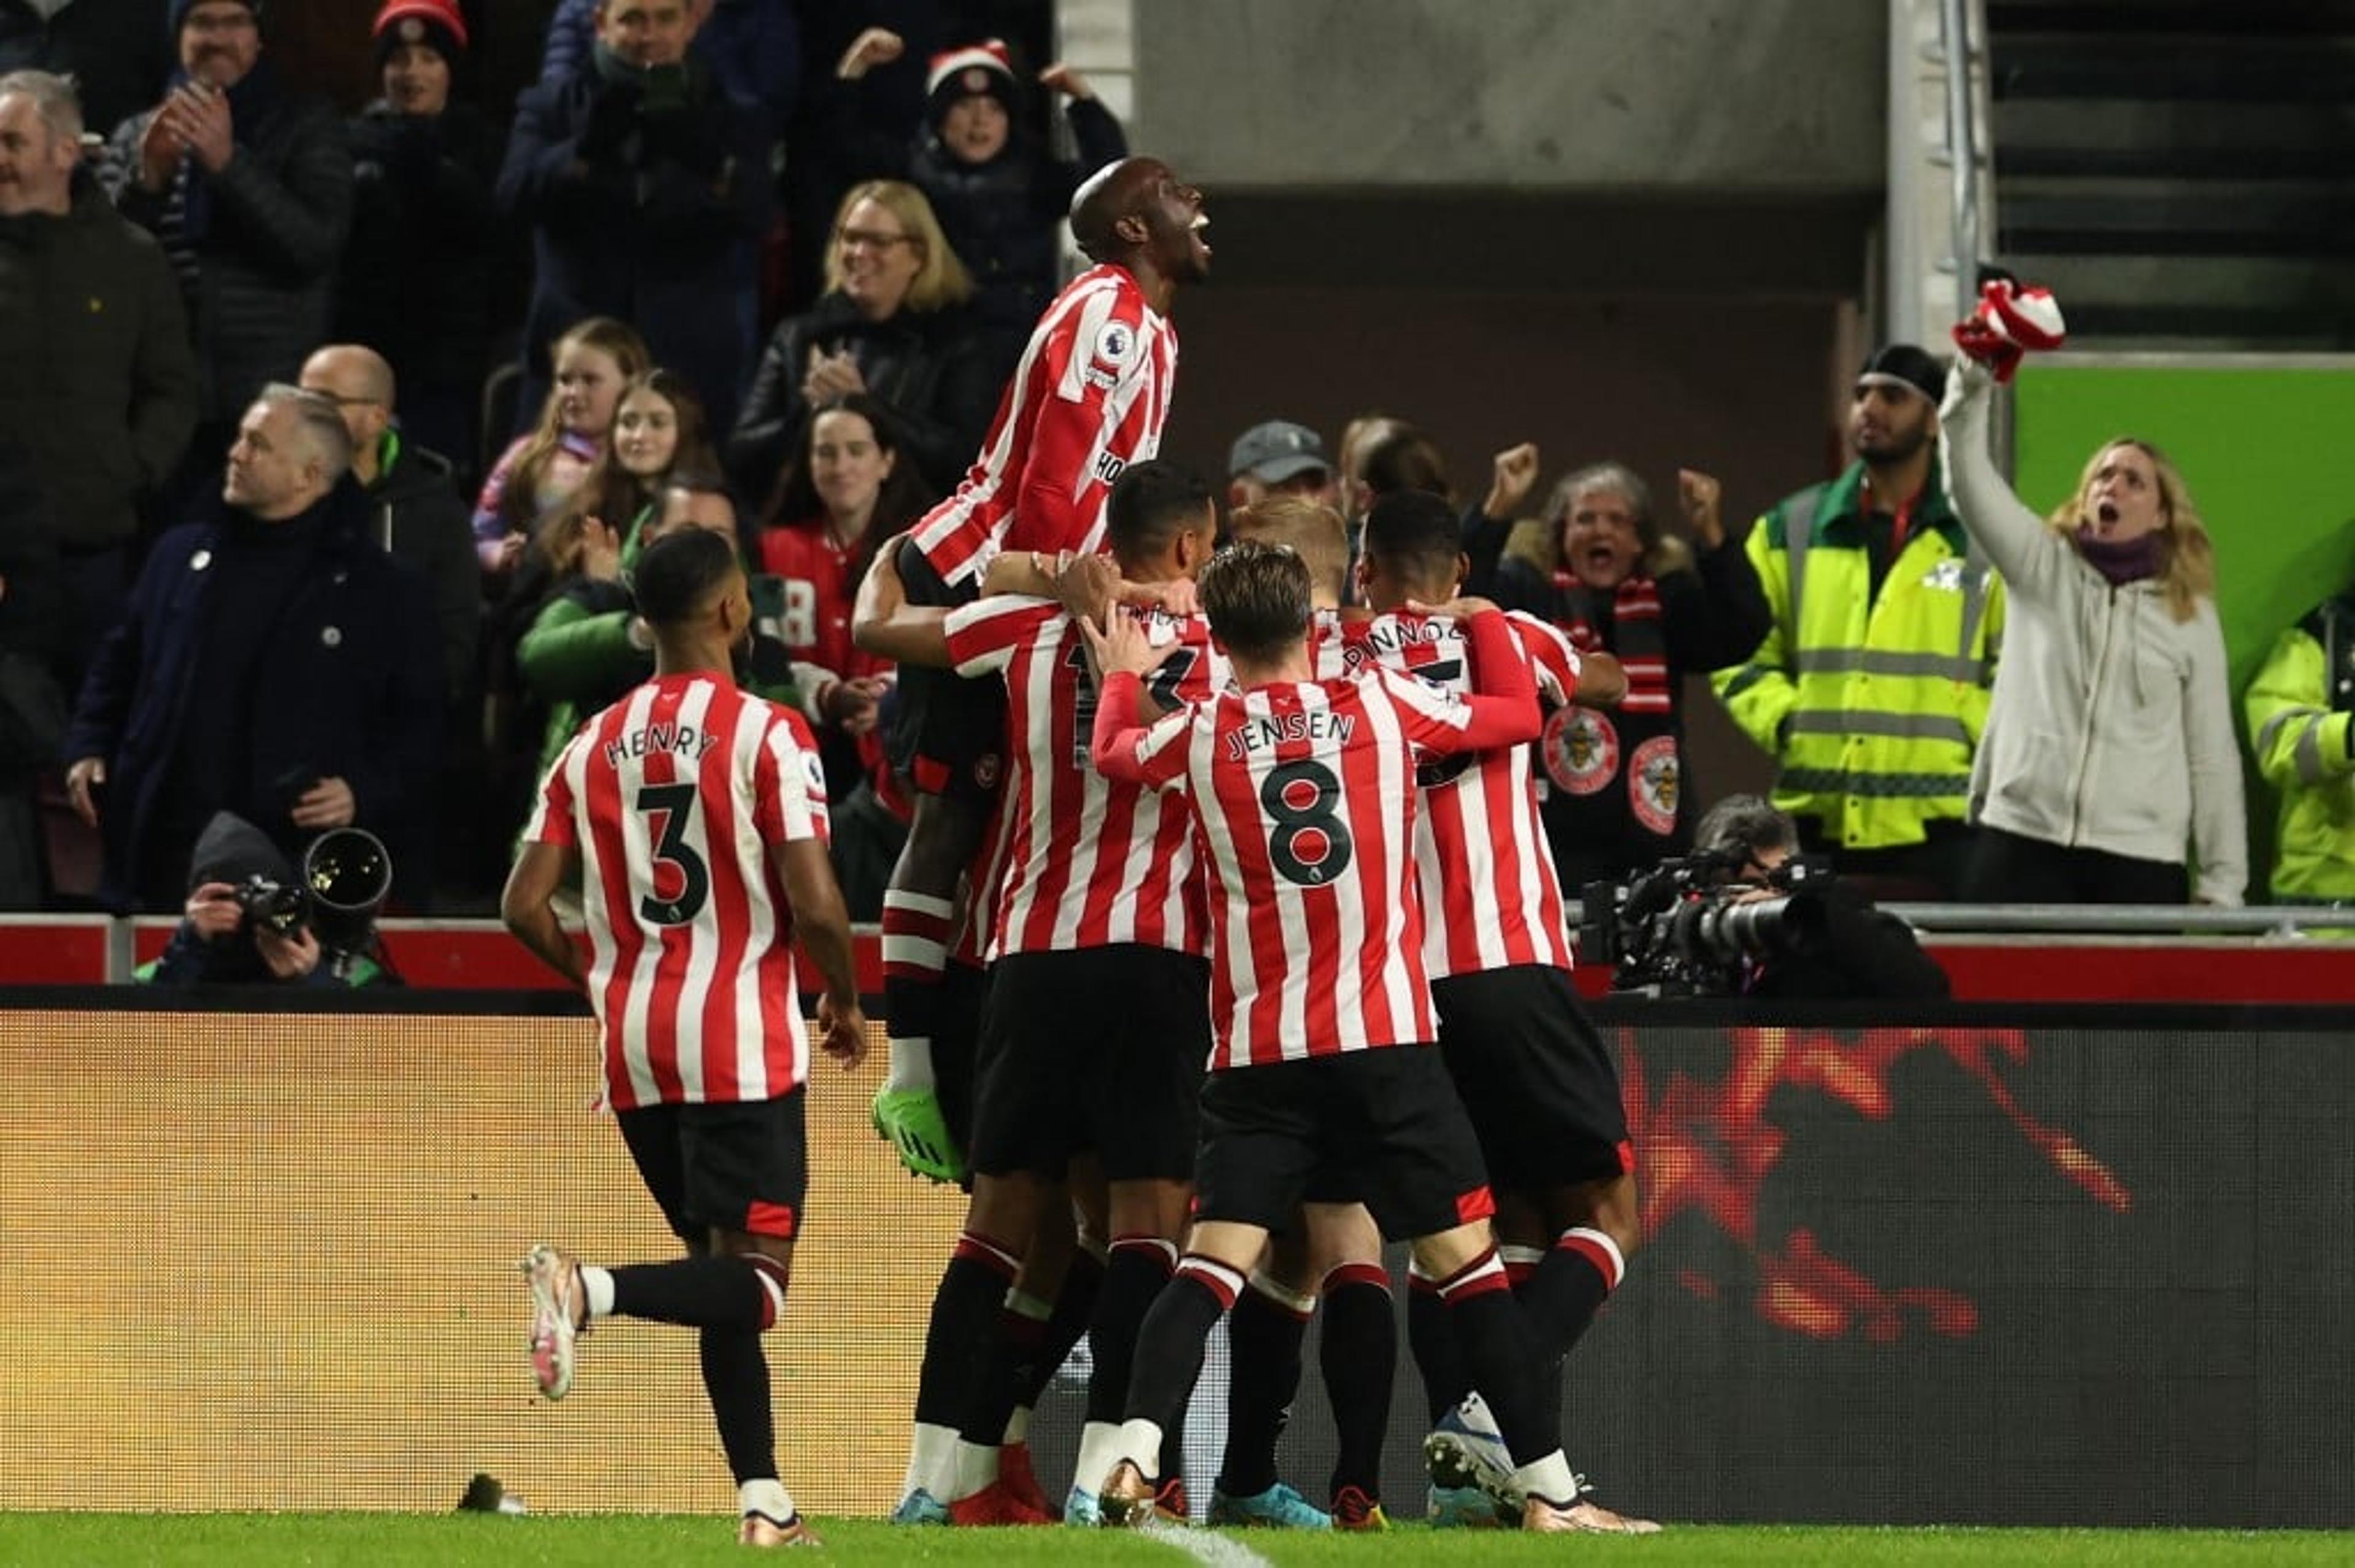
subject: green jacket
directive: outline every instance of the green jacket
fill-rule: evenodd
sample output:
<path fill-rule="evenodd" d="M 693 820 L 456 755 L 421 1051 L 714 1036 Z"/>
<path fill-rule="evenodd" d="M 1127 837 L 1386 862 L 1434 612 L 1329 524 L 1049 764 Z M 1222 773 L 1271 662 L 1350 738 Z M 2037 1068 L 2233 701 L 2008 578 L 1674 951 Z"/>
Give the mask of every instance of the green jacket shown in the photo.
<path fill-rule="evenodd" d="M 1935 480 L 1921 495 L 1913 533 L 1872 599 L 1861 500 L 1865 469 L 1859 462 L 1836 479 L 1796 493 L 1768 511 L 1751 530 L 1745 547 L 1774 613 L 1774 625 L 1748 663 L 1714 675 L 1711 684 L 1742 730 L 1781 763 L 1773 802 L 1783 809 L 1818 819 L 1828 840 L 1854 850 L 1889 848 L 1921 843 L 1930 821 L 1966 819 L 1972 758 L 1986 724 L 2004 616 L 2003 585 L 1988 567 L 1969 558 L 1969 543 Z"/>
<path fill-rule="evenodd" d="M 2323 901 L 2355 899 L 2355 594 L 2318 609 L 2298 625 L 2281 633 L 2244 696 L 2244 710 L 2259 770 L 2280 795 L 2278 841 L 2270 890 L 2276 900 Z M 2335 643 L 2340 666 L 2333 678 L 2325 648 Z"/>

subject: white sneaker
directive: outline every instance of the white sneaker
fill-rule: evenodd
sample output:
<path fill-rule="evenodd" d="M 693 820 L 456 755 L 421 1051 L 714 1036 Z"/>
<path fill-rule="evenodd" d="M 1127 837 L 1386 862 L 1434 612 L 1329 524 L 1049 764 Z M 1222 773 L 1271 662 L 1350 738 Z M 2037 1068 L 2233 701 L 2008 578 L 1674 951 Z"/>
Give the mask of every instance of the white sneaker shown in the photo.
<path fill-rule="evenodd" d="M 549 1245 L 537 1245 L 517 1265 L 530 1287 L 535 1310 L 528 1349 L 536 1381 L 542 1395 L 552 1402 L 565 1398 L 573 1379 L 575 1339 L 586 1326 L 587 1304 L 577 1260 Z"/>

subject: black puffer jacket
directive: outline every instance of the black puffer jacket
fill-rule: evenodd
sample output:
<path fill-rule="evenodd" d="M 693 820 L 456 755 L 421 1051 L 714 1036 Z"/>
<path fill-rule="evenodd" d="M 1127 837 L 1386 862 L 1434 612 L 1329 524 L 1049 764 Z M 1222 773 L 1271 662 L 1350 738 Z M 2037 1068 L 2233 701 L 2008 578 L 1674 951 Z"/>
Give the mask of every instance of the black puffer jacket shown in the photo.
<path fill-rule="evenodd" d="M 94 182 L 83 180 L 69 214 L 0 218 L 0 421 L 42 491 L 57 544 L 90 549 L 128 542 L 136 531 L 138 497 L 174 471 L 197 420 L 197 376 L 176 281 L 153 237 L 121 219 Z"/>
<path fill-rule="evenodd" d="M 430 590 L 441 650 L 445 701 L 455 705 L 473 687 L 480 619 L 481 571 L 474 551 L 470 510 L 457 491 L 450 461 L 427 448 L 388 442 L 391 462 L 364 491 L 368 509 L 367 538 L 417 576 Z"/>
<path fill-rule="evenodd" d="M 236 156 L 216 176 L 191 163 L 186 179 L 205 184 L 206 224 L 191 248 L 197 274 L 187 298 L 202 384 L 199 417 L 208 421 L 235 421 L 265 382 L 295 380 L 304 357 L 326 338 L 333 287 L 349 222 L 353 167 L 342 122 L 325 100 L 279 91 L 265 60 L 234 88 Z M 111 140 L 108 175 L 119 210 L 134 222 L 161 233 L 172 195 L 149 191 L 139 182 L 139 145 L 153 111 L 125 121 Z"/>
<path fill-rule="evenodd" d="M 727 442 L 726 460 L 740 494 L 756 506 L 772 493 L 799 442 L 809 411 L 801 390 L 814 347 L 853 354 L 868 391 L 890 410 L 897 443 L 912 457 L 933 491 L 952 490 L 973 459 L 995 408 L 999 388 L 979 351 L 970 318 L 962 311 L 918 312 L 904 310 L 881 322 L 868 322 L 846 295 L 835 292 L 822 297 L 808 313 L 780 322 L 766 348 L 740 421 Z"/>
<path fill-rule="evenodd" d="M 472 107 L 456 105 L 436 117 L 402 115 L 380 101 L 369 106 L 349 127 L 354 165 L 353 219 L 337 297 L 336 337 L 376 348 L 392 364 L 401 387 L 479 388 L 485 371 L 492 321 L 492 278 L 499 240 L 495 194 L 502 151 L 497 131 Z"/>
<path fill-rule="evenodd" d="M 171 65 L 171 41 L 164 7 L 155 0 L 75 0 L 46 19 L 27 0 L 0 0 L 0 75 L 21 69 L 38 69 L 75 78 L 86 123 L 94 130 L 104 130 L 157 102 Z"/>

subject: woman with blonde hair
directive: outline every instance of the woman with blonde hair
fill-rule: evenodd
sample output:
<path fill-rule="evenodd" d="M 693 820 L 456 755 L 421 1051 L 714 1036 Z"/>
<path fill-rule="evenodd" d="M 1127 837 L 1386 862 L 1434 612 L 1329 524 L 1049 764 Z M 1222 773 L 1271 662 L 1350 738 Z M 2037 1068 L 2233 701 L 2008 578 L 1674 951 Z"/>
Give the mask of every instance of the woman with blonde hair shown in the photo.
<path fill-rule="evenodd" d="M 903 181 L 870 180 L 851 188 L 839 206 L 826 260 L 826 291 L 806 313 L 780 322 L 763 356 L 751 394 L 727 444 L 728 468 L 741 495 L 768 496 L 802 438 L 812 410 L 852 394 L 866 393 L 881 404 L 898 443 L 937 492 L 953 489 L 986 431 L 998 391 L 985 364 L 976 331 L 964 307 L 974 287 L 922 192 Z"/>
<path fill-rule="evenodd" d="M 2125 437 L 2106 443 L 2087 461 L 2074 495 L 2047 519 L 2037 518 L 1998 474 L 1988 447 L 1989 369 L 1966 357 L 1953 374 L 1941 417 L 1947 491 L 1955 513 L 2000 573 L 2009 594 L 2005 641 L 1986 730 L 1975 757 L 1970 796 L 1980 835 L 1964 891 L 1976 901 L 2240 904 L 2248 873 L 2244 804 L 2214 588 L 2213 549 L 2179 472 L 2150 443 Z"/>

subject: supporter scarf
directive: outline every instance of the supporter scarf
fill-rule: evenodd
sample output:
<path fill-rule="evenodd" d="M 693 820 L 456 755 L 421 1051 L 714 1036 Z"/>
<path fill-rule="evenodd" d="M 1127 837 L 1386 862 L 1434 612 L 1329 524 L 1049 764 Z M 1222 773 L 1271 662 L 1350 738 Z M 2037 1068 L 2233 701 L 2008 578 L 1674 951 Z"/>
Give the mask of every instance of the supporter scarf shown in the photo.
<path fill-rule="evenodd" d="M 697 94 L 696 64 L 691 59 L 681 65 L 643 68 L 629 63 L 599 40 L 593 47 L 593 60 L 598 76 L 606 82 L 635 87 L 642 93 L 642 106 L 647 112 L 661 113 L 685 108 Z"/>
<path fill-rule="evenodd" d="M 1594 592 L 1568 571 L 1557 571 L 1553 577 L 1562 613 L 1560 624 L 1579 650 L 1612 653 L 1623 665 L 1629 683 L 1627 696 L 1618 707 L 1625 713 L 1666 715 L 1673 710 L 1661 608 L 1654 579 L 1636 573 L 1623 581 L 1614 592 L 1608 636 L 1596 623 L 1593 613 Z"/>
<path fill-rule="evenodd" d="M 273 66 L 266 58 L 258 60 L 251 69 L 226 91 L 231 113 L 234 140 L 241 146 L 251 145 L 251 138 L 282 101 L 282 90 Z M 191 155 L 183 157 L 177 182 L 181 203 L 180 232 L 191 246 L 204 238 L 209 224 L 210 184 Z M 176 90 L 192 80 L 184 69 L 174 73 L 169 86 Z"/>
<path fill-rule="evenodd" d="M 2164 535 L 2155 530 L 2127 541 L 2108 541 L 2096 537 L 2089 525 L 2081 525 L 2073 535 L 2082 556 L 2115 588 L 2157 576 L 2163 562 Z"/>

